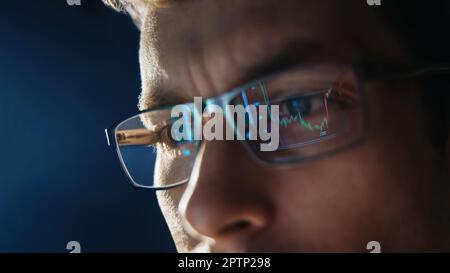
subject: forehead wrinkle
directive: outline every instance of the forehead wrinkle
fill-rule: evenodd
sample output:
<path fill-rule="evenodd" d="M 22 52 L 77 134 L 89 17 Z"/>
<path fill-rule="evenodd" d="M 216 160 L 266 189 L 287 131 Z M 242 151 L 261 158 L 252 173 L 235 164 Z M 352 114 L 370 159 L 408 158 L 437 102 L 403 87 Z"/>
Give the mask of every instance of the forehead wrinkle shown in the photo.
<path fill-rule="evenodd" d="M 189 88 L 187 82 L 183 82 L 183 95 L 192 94 L 224 91 L 240 83 L 241 77 L 249 67 L 261 61 L 269 52 L 278 50 L 287 41 L 285 28 L 279 29 L 268 23 L 265 15 L 272 10 L 269 5 L 255 4 L 251 17 L 247 15 L 254 2 L 246 2 L 252 5 L 243 5 L 243 8 L 236 11 L 232 9 L 225 10 L 221 5 L 211 7 L 230 21 L 234 21 L 234 28 L 227 24 L 222 24 L 223 18 L 207 17 L 203 12 L 194 17 L 196 10 L 192 7 L 183 10 L 186 14 L 178 23 L 177 28 L 178 32 L 174 34 L 164 31 L 164 26 L 174 24 L 174 18 L 178 18 L 176 9 L 182 7 L 176 7 L 158 13 L 158 30 L 152 25 L 152 31 L 146 35 L 154 37 L 153 42 L 159 42 L 158 45 L 148 46 L 147 52 L 154 56 L 153 60 L 158 59 L 158 63 L 168 64 L 163 60 L 178 58 L 188 60 L 185 64 L 177 62 L 172 68 L 179 69 L 184 66 L 184 73 L 177 73 L 177 79 L 183 78 L 190 83 Z M 157 103 L 161 98 L 157 98 L 157 88 L 151 88 L 152 75 L 159 75 L 158 71 L 153 70 L 145 79 L 145 88 L 142 97 L 141 108 L 148 108 L 149 105 Z M 159 59 L 159 50 L 170 52 Z M 282 39 L 267 39 L 275 35 L 284 37 Z M 208 20 L 208 28 L 204 25 L 204 20 Z M 160 40 L 156 41 L 156 31 Z M 198 82 L 204 82 L 204 86 L 199 85 Z M 174 72 L 169 65 L 168 71 Z M 174 80 L 170 85 L 177 85 Z M 227 72 L 229 77 L 223 77 Z M 265 3 L 273 4 L 269 0 Z M 148 58 L 148 63 L 153 62 Z M 159 85 L 163 85 L 160 80 Z"/>
<path fill-rule="evenodd" d="M 214 89 L 218 91 L 223 91 L 242 83 L 242 79 L 249 70 L 281 53 L 281 51 L 287 48 L 289 44 L 293 44 L 301 40 L 311 44 L 317 44 L 310 35 L 308 30 L 299 31 L 295 24 L 289 23 L 289 20 L 297 20 L 291 11 L 287 11 L 290 16 L 276 16 L 277 14 L 286 13 L 286 9 L 278 4 L 268 1 L 266 5 L 259 3 L 243 6 L 242 10 L 228 12 L 224 10 L 221 14 L 229 21 L 234 23 L 231 28 L 229 23 L 224 26 L 217 24 L 219 30 L 212 33 L 202 33 L 205 41 L 209 43 L 209 50 L 204 50 L 205 54 L 202 59 L 208 71 L 219 70 L 210 75 L 213 86 L 218 86 Z M 228 77 L 222 77 L 228 71 L 233 71 L 235 75 Z M 303 3 L 300 5 L 306 9 L 310 9 L 312 5 Z M 305 16 L 300 23 L 306 25 L 309 19 Z M 319 52 L 319 49 L 324 47 L 320 46 L 315 50 L 309 53 Z M 243 78 L 247 81 L 253 79 Z M 301 39 L 302 35 L 306 38 Z M 271 14 L 275 16 L 271 18 Z"/>
<path fill-rule="evenodd" d="M 169 12 L 164 12 L 161 17 L 163 26 L 160 34 L 165 45 L 164 50 L 172 50 L 170 56 L 161 56 L 165 59 L 184 54 L 183 51 L 200 49 L 201 53 L 194 58 L 203 57 L 200 61 L 215 60 L 207 62 L 207 70 L 212 71 L 219 68 L 223 71 L 230 71 L 229 66 L 243 68 L 249 63 L 255 63 L 270 50 L 282 47 L 286 40 L 295 35 L 300 34 L 295 24 L 282 24 L 287 22 L 284 18 L 288 17 L 293 20 L 295 19 L 303 25 L 307 25 L 310 16 L 304 16 L 299 19 L 295 12 L 272 1 L 262 1 L 257 3 L 250 1 L 234 2 L 226 1 L 228 5 L 223 5 L 224 1 L 197 1 L 188 7 L 176 7 Z M 301 6 L 303 10 L 318 9 L 308 1 L 297 2 L 290 1 Z M 177 18 L 176 31 L 164 31 L 164 24 L 173 25 L 173 18 Z M 201 12 L 198 3 L 206 4 L 203 9 L 211 7 L 208 13 Z M 309 28 L 303 28 L 300 33 L 305 36 L 309 36 Z M 222 78 L 213 75 L 213 83 L 220 82 Z M 275 16 L 282 13 L 287 16 Z M 238 3 L 238 9 L 233 3 Z M 224 89 L 224 84 L 220 88 L 214 89 Z M 224 21 L 231 22 L 223 25 Z M 219 16 L 213 16 L 216 12 Z M 191 51 L 189 55 L 195 55 Z M 217 76 L 224 73 L 216 73 Z M 191 42 L 200 39 L 195 43 Z M 209 4 L 212 2 L 217 5 Z M 179 67 L 178 63 L 174 66 Z"/>

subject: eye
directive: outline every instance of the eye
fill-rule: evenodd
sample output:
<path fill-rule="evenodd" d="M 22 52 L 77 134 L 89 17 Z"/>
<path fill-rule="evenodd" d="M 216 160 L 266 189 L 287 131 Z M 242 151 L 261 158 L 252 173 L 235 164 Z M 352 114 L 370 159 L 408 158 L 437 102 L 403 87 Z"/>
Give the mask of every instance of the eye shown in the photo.
<path fill-rule="evenodd" d="M 297 130 L 302 130 L 306 129 L 309 131 L 322 131 L 327 128 L 329 119 L 327 104 L 325 100 L 324 93 L 320 91 L 308 95 L 292 96 L 285 99 L 279 104 L 280 110 L 280 124 L 284 129 Z"/>
<path fill-rule="evenodd" d="M 281 115 L 288 115 L 292 116 L 299 115 L 303 117 L 303 118 L 307 118 L 313 115 L 319 111 L 323 108 L 323 96 L 314 95 L 304 96 L 291 97 L 282 101 L 280 105 Z"/>

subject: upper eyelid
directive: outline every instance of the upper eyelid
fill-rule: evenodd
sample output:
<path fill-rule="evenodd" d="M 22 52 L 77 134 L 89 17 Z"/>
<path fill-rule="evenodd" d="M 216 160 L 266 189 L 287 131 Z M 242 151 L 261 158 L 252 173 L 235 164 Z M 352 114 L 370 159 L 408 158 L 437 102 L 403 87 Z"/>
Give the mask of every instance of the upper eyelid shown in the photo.
<path fill-rule="evenodd" d="M 335 88 L 342 92 L 349 98 L 355 100 L 357 100 L 359 97 L 357 93 L 358 93 L 358 87 L 354 88 L 356 87 L 346 84 L 342 85 L 344 86 L 332 86 L 332 89 L 336 89 Z"/>
<path fill-rule="evenodd" d="M 288 89 L 292 89 L 292 91 L 280 90 L 272 91 L 272 94 L 276 94 L 270 98 L 270 101 L 273 102 L 281 101 L 286 99 L 293 98 L 301 96 L 312 96 L 327 92 L 331 90 L 338 90 L 343 91 L 345 95 L 355 99 L 358 97 L 357 93 L 358 87 L 348 83 L 344 82 L 341 86 L 339 83 L 334 83 L 329 86 L 329 88 L 308 88 L 301 91 L 303 93 L 299 93 L 299 91 L 292 88 L 286 88 Z"/>
<path fill-rule="evenodd" d="M 328 68 L 331 67 L 335 67 L 339 64 L 334 62 L 326 63 L 321 62 L 317 63 L 303 63 L 299 62 L 296 64 L 289 62 L 288 64 L 280 65 L 265 65 L 269 68 L 261 69 L 256 73 L 251 73 L 245 79 L 241 79 L 237 85 L 231 85 L 229 89 L 220 90 L 224 92 L 216 97 L 219 97 L 224 94 L 234 91 L 234 90 L 244 88 L 257 82 L 269 80 L 273 78 L 288 72 L 291 72 L 302 67 L 307 67 L 314 66 L 318 67 L 323 66 Z M 190 103 L 184 98 L 173 94 L 182 94 L 183 92 L 177 88 L 167 88 L 163 86 L 151 88 L 153 90 L 141 94 L 139 107 L 143 112 L 151 109 L 177 104 L 181 104 Z"/>

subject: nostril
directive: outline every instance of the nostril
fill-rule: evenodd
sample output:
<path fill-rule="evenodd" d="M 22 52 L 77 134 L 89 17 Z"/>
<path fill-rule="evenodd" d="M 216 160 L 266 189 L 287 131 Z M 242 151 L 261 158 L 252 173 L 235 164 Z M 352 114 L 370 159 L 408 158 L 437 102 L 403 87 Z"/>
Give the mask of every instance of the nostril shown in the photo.
<path fill-rule="evenodd" d="M 221 233 L 224 234 L 225 234 L 242 231 L 243 230 L 250 229 L 252 225 L 250 221 L 244 220 L 239 220 L 221 229 Z"/>

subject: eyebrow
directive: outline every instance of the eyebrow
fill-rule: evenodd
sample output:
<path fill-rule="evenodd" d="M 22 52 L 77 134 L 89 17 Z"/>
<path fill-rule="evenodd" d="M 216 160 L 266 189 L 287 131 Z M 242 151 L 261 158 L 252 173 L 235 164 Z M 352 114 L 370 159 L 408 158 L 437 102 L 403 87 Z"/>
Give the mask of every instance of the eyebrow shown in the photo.
<path fill-rule="evenodd" d="M 298 65 L 321 62 L 337 62 L 345 60 L 346 57 L 341 52 L 326 48 L 319 44 L 302 39 L 288 42 L 279 49 L 269 53 L 257 63 L 249 64 L 249 68 L 244 72 L 242 76 L 235 80 L 228 90 L 222 90 L 225 92 L 242 85 L 292 67 Z M 186 102 L 186 97 L 182 95 L 182 90 L 172 89 L 166 88 L 163 84 L 149 91 L 148 94 L 143 94 L 145 100 L 141 106 L 142 110 L 146 110 L 151 108 Z"/>

